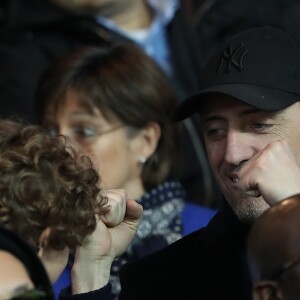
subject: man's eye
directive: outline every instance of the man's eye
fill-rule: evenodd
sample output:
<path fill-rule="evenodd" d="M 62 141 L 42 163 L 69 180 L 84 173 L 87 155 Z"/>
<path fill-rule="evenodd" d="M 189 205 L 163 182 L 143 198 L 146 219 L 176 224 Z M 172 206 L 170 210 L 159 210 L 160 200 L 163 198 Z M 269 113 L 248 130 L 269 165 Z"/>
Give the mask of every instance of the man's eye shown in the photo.
<path fill-rule="evenodd" d="M 272 124 L 260 123 L 253 123 L 252 125 L 252 129 L 253 128 L 256 130 L 261 131 L 272 127 L 273 126 Z"/>
<path fill-rule="evenodd" d="M 209 128 L 211 129 L 207 129 L 205 133 L 206 136 L 208 137 L 215 138 L 213 137 L 218 137 L 222 135 L 226 132 L 226 130 L 222 128 Z"/>

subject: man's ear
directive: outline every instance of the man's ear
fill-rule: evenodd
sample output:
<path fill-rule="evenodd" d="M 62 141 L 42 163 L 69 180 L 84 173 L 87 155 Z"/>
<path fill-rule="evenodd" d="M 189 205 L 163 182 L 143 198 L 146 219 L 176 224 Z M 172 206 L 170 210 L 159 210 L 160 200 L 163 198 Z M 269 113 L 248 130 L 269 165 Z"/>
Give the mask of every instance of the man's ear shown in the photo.
<path fill-rule="evenodd" d="M 144 158 L 146 160 L 154 153 L 157 147 L 161 134 L 161 129 L 158 123 L 154 122 L 150 122 L 143 128 L 139 134 L 140 146 L 139 152 L 139 156 Z"/>
<path fill-rule="evenodd" d="M 260 281 L 256 283 L 255 283 L 253 287 L 253 300 L 284 300 L 281 290 L 278 285 L 275 281 Z"/>

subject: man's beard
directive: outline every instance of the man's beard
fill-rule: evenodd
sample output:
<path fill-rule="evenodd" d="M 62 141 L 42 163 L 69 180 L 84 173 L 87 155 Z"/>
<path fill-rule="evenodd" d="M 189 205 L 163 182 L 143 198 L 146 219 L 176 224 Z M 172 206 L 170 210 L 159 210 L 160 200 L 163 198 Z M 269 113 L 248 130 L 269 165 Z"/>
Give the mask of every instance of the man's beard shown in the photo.
<path fill-rule="evenodd" d="M 224 196 L 227 202 L 230 206 L 237 217 L 242 223 L 249 224 L 253 224 L 256 220 L 269 206 L 264 200 L 262 197 L 254 198 L 241 193 L 240 198 L 236 199 L 234 199 L 228 194 L 224 193 Z"/>

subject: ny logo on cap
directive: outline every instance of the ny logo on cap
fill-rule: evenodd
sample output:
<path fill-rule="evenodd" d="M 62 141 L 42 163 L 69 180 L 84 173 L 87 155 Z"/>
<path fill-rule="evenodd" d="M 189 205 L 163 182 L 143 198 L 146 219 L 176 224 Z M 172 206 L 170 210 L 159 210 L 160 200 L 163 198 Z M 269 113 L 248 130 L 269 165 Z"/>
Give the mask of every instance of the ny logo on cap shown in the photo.
<path fill-rule="evenodd" d="M 233 46 L 231 45 L 226 49 L 224 51 L 222 55 L 220 63 L 218 67 L 217 72 L 220 72 L 223 66 L 223 64 L 228 63 L 224 71 L 228 73 L 231 72 L 232 66 L 236 67 L 240 71 L 244 69 L 243 62 L 245 57 L 249 52 L 246 48 L 243 43 L 239 43 L 241 44 L 234 49 L 236 50 L 233 50 Z"/>

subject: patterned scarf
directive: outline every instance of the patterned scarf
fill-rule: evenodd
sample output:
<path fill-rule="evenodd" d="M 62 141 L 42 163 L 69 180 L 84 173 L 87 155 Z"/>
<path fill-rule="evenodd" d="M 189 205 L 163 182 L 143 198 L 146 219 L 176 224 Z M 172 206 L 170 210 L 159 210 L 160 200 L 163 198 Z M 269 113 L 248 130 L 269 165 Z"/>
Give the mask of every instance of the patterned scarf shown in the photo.
<path fill-rule="evenodd" d="M 143 195 L 138 201 L 142 205 L 144 209 L 143 217 L 141 221 L 136 235 L 131 245 L 128 249 L 127 252 L 113 262 L 110 280 L 112 284 L 112 288 L 114 299 L 118 299 L 118 295 L 121 289 L 118 275 L 121 267 L 126 263 L 133 261 L 165 247 L 182 237 L 182 223 L 181 214 L 183 209 L 185 198 L 185 193 L 180 183 L 176 181 L 166 181 Z"/>

